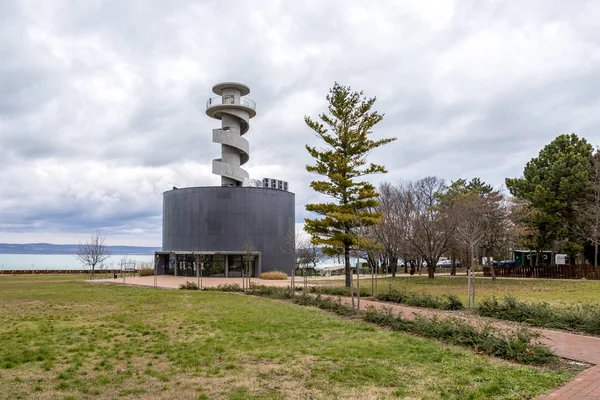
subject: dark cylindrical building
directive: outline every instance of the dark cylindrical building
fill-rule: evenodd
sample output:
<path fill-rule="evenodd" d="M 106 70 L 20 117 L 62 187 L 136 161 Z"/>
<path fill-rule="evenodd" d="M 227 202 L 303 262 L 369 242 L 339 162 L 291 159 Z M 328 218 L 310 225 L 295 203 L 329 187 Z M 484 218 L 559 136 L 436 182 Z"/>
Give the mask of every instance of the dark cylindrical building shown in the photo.
<path fill-rule="evenodd" d="M 246 96 L 250 91 L 247 86 L 232 81 L 214 85 L 213 90 L 219 97 L 208 99 L 206 112 L 208 116 L 221 121 L 221 128 L 213 129 L 213 141 L 221 145 L 221 158 L 213 160 L 213 172 L 221 177 L 221 187 L 194 187 L 169 190 L 163 194 L 163 240 L 162 251 L 156 253 L 157 272 L 169 274 L 190 276 L 202 272 L 203 276 L 222 276 L 229 277 L 247 275 L 257 276 L 263 271 L 278 270 L 290 273 L 295 263 L 289 242 L 295 231 L 295 195 L 287 190 L 287 183 L 276 179 L 250 180 L 246 171 L 240 167 L 249 160 L 249 142 L 242 136 L 248 132 L 250 119 L 256 115 L 256 104 Z"/>
<path fill-rule="evenodd" d="M 293 257 L 286 249 L 286 238 L 289 232 L 294 232 L 295 223 L 294 194 L 286 191 L 249 187 L 193 187 L 167 191 L 163 195 L 163 252 L 176 252 L 181 253 L 198 251 L 227 255 L 230 268 L 232 256 L 243 256 L 248 247 L 254 252 L 259 253 L 255 273 L 272 270 L 280 270 L 290 273 L 294 263 Z"/>

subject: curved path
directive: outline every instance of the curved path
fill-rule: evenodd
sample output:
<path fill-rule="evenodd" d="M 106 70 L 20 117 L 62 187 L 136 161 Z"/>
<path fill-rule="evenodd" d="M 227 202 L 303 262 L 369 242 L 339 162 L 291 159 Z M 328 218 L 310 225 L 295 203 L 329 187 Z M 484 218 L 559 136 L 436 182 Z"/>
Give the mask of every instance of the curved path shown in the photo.
<path fill-rule="evenodd" d="M 556 355 L 563 358 L 593 364 L 594 366 L 582 372 L 565 385 L 553 390 L 549 393 L 538 398 L 538 400 L 554 399 L 567 400 L 565 399 L 579 400 L 600 399 L 600 338 L 559 331 L 536 328 L 531 328 L 531 330 L 541 333 L 540 342 L 549 346 Z M 361 299 L 361 310 L 370 305 L 377 309 L 391 309 L 395 314 L 402 313 L 403 317 L 410 319 L 419 314 L 427 316 L 437 316 L 441 318 L 456 317 L 473 322 L 479 322 L 490 321 L 491 319 L 485 319 L 475 316 L 464 316 L 453 312 L 413 307 L 392 303 Z M 492 320 L 493 326 L 503 330 L 514 330 L 516 325 Z M 342 302 L 351 306 L 351 298 L 342 298 Z"/>

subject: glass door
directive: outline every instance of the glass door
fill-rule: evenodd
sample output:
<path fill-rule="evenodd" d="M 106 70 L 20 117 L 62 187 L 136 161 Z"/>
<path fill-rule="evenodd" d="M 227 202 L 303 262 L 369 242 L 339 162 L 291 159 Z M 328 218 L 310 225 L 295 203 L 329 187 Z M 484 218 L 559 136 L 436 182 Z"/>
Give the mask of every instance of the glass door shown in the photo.
<path fill-rule="evenodd" d="M 242 277 L 242 267 L 243 269 L 242 256 L 240 255 L 229 255 L 228 258 L 228 276 L 231 277 Z"/>

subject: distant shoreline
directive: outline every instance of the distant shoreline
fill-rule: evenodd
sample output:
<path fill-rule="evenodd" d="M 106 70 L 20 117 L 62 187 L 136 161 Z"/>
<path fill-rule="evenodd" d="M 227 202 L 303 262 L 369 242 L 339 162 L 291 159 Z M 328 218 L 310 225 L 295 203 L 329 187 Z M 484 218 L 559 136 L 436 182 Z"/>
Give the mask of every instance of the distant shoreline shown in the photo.
<path fill-rule="evenodd" d="M 38 243 L 21 244 L 5 243 L 0 243 L 0 254 L 9 255 L 73 255 L 76 253 L 79 246 L 78 244 L 60 244 Z M 129 246 L 124 246 L 117 245 L 113 246 L 107 246 L 109 253 L 121 255 L 153 255 L 155 251 L 160 251 L 161 247 Z"/>
<path fill-rule="evenodd" d="M 0 253 L 0 273 L 6 273 L 6 271 L 17 270 L 75 270 L 86 269 L 76 257 L 72 254 L 14 254 Z M 133 266 L 152 264 L 154 258 L 154 254 L 126 254 L 112 253 L 102 266 L 98 266 L 97 269 L 120 269 L 123 263 Z"/>
<path fill-rule="evenodd" d="M 56 255 L 62 255 L 75 256 L 75 253 L 44 253 L 46 252 L 32 253 L 20 252 L 18 253 L 14 252 L 10 253 L 6 252 L 0 252 L 0 255 Z M 113 255 L 122 256 L 126 255 L 135 256 L 154 256 L 154 251 L 150 253 L 127 253 L 119 252 L 117 253 L 110 251 L 110 254 Z M 160 251 L 160 249 L 159 249 L 155 251 Z"/>

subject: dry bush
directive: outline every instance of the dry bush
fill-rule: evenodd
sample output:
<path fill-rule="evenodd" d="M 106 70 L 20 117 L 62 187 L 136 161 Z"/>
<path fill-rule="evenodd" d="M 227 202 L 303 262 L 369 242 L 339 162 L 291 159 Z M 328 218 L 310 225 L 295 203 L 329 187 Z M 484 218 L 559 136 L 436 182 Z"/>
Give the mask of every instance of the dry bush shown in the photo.
<path fill-rule="evenodd" d="M 149 276 L 155 275 L 154 274 L 154 269 L 152 268 L 140 268 L 142 269 L 138 269 L 137 272 L 140 277 Z"/>
<path fill-rule="evenodd" d="M 260 274 L 259 277 L 260 279 L 269 280 L 287 280 L 289 276 L 285 273 L 280 271 L 268 271 L 270 272 L 265 272 Z"/>

